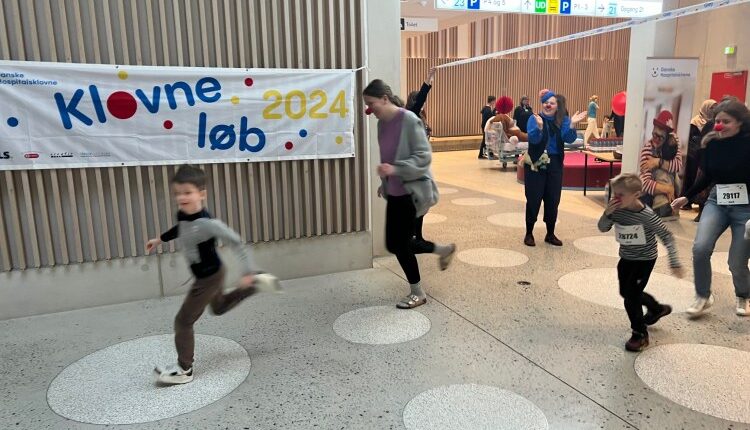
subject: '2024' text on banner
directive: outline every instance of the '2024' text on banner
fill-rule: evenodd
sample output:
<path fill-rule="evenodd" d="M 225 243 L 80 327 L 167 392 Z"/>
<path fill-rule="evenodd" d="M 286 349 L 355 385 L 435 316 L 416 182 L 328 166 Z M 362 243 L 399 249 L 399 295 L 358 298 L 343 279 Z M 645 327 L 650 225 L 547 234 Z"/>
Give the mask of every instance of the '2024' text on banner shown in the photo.
<path fill-rule="evenodd" d="M 244 69 L 126 66 L 57 63 L 0 61 L 0 170 L 203 163 L 243 162 L 354 157 L 353 116 L 354 71 L 348 70 Z"/>

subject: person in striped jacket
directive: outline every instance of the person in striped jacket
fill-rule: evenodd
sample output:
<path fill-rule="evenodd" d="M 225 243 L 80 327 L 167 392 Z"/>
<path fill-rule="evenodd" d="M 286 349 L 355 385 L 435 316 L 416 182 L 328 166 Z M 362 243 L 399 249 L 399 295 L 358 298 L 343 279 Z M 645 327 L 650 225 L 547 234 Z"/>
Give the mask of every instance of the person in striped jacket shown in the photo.
<path fill-rule="evenodd" d="M 679 173 L 682 168 L 682 154 L 677 136 L 674 132 L 674 125 L 672 113 L 665 110 L 659 113 L 653 121 L 654 126 L 651 139 L 645 143 L 641 151 L 640 160 L 640 178 L 643 184 L 643 193 L 640 200 L 653 209 L 660 217 L 674 217 L 679 213 L 672 210 L 670 203 L 679 195 Z"/>
<path fill-rule="evenodd" d="M 675 276 L 682 279 L 683 269 L 678 256 L 674 237 L 654 211 L 639 200 L 642 184 L 638 176 L 631 173 L 624 173 L 614 178 L 610 184 L 612 197 L 598 223 L 599 231 L 606 232 L 615 227 L 617 241 L 620 243 L 620 260 L 617 267 L 620 293 L 624 300 L 624 305 L 631 323 L 632 335 L 625 345 L 626 350 L 637 352 L 647 347 L 649 343 L 647 327 L 654 324 L 672 312 L 672 307 L 658 302 L 654 297 L 644 291 L 646 287 L 658 255 L 656 236 L 664 243 L 668 250 L 670 268 Z M 644 305 L 648 311 L 644 316 L 643 312 Z"/>

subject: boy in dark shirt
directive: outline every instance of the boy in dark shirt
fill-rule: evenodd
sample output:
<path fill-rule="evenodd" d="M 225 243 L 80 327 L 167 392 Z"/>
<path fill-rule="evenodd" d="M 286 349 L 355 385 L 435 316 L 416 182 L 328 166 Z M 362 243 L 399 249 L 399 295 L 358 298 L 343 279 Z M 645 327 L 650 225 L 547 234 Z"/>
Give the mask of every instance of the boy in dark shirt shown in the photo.
<path fill-rule="evenodd" d="M 251 268 L 250 256 L 238 235 L 221 221 L 212 219 L 203 205 L 207 195 L 206 186 L 207 179 L 204 171 L 196 167 L 183 164 L 172 179 L 173 193 L 179 208 L 177 216 L 178 224 L 157 238 L 147 241 L 146 250 L 150 252 L 162 243 L 175 239 L 179 240 L 195 280 L 182 305 L 175 319 L 175 341 L 178 357 L 178 364 L 164 368 L 156 367 L 159 382 L 166 384 L 184 384 L 193 381 L 194 336 L 193 325 L 201 316 L 206 306 L 210 305 L 212 312 L 217 315 L 225 313 L 246 298 L 260 291 L 279 291 L 279 280 L 272 275 L 259 273 Z M 225 270 L 216 250 L 217 238 L 232 247 L 244 267 L 243 274 L 238 287 L 227 294 L 223 293 Z"/>
<path fill-rule="evenodd" d="M 672 312 L 671 306 L 659 303 L 654 297 L 644 291 L 646 287 L 658 255 L 656 237 L 660 239 L 668 249 L 670 267 L 674 275 L 683 278 L 683 269 L 678 257 L 674 237 L 651 208 L 643 204 L 639 199 L 642 187 L 642 183 L 637 175 L 624 173 L 611 180 L 610 188 L 613 195 L 598 223 L 599 230 L 605 232 L 610 230 L 615 226 L 617 240 L 620 244 L 620 260 L 617 267 L 620 293 L 624 300 L 624 305 L 631 323 L 632 335 L 625 345 L 626 350 L 636 352 L 641 351 L 649 345 L 647 326 L 655 324 L 658 320 Z M 648 309 L 648 313 L 643 315 L 643 305 Z"/>

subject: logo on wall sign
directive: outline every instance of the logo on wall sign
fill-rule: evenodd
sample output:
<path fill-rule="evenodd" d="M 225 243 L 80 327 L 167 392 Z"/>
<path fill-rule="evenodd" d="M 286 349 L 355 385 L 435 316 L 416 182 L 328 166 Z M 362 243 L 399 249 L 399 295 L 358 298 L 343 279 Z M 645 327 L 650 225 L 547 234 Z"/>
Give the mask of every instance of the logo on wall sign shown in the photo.
<path fill-rule="evenodd" d="M 54 153 L 51 153 L 50 156 L 52 158 L 72 158 L 74 157 L 73 153 L 69 152 L 58 152 Z"/>
<path fill-rule="evenodd" d="M 36 159 L 40 157 L 40 154 L 35 152 L 28 152 L 24 153 L 24 158 L 29 159 Z"/>
<path fill-rule="evenodd" d="M 651 71 L 651 76 L 653 77 L 657 77 L 659 74 L 659 68 L 657 67 L 653 67 Z"/>
<path fill-rule="evenodd" d="M 82 152 L 78 155 L 82 158 L 104 158 L 111 157 L 113 153 L 107 152 Z"/>
<path fill-rule="evenodd" d="M 0 159 L 4 159 L 6 160 L 12 158 L 10 154 L 10 152 L 6 151 L 2 152 L 0 152 Z"/>

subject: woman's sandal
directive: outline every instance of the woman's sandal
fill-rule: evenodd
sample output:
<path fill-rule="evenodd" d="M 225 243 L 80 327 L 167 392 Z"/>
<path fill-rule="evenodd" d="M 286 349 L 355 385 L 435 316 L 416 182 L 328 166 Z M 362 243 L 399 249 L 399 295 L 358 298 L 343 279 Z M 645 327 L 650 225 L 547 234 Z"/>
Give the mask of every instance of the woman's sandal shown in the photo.
<path fill-rule="evenodd" d="M 420 298 L 415 295 L 410 295 L 401 300 L 396 306 L 400 309 L 412 309 L 419 306 L 424 305 L 427 301 L 426 297 L 424 298 Z"/>

